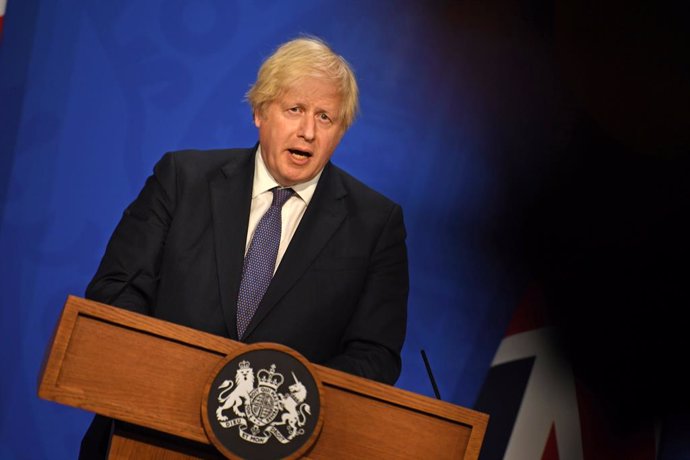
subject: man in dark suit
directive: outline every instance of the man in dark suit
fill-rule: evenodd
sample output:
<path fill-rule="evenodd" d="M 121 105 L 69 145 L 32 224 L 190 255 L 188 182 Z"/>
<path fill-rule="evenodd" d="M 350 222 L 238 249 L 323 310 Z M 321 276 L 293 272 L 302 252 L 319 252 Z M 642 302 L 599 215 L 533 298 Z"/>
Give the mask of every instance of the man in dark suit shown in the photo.
<path fill-rule="evenodd" d="M 173 152 L 162 157 L 138 198 L 127 208 L 109 243 L 97 273 L 87 289 L 87 297 L 247 343 L 270 341 L 293 347 L 310 361 L 393 385 L 401 371 L 400 353 L 405 334 L 408 276 L 404 226 L 400 207 L 330 163 L 332 154 L 356 115 L 359 93 L 354 75 L 346 61 L 317 38 L 299 38 L 282 45 L 261 67 L 256 82 L 247 95 L 259 134 L 259 144 L 251 149 Z M 279 233 L 265 286 L 254 277 L 253 257 L 267 245 L 263 222 L 276 202 L 277 191 L 287 189 L 287 201 L 277 208 Z"/>

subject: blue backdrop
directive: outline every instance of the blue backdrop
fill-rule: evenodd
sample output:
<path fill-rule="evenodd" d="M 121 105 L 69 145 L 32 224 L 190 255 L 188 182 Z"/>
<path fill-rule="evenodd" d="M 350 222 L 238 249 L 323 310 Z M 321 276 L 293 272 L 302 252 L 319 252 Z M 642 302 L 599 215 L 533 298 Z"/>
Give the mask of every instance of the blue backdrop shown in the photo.
<path fill-rule="evenodd" d="M 493 7 L 442 2 L 302 0 L 298 1 L 142 0 L 135 2 L 98 2 L 83 0 L 9 0 L 0 50 L 0 335 L 0 459 L 74 458 L 91 414 L 37 399 L 36 383 L 43 355 L 67 294 L 82 295 L 123 209 L 132 201 L 163 152 L 178 149 L 252 146 L 258 138 L 244 96 L 262 60 L 279 44 L 304 32 L 320 36 L 353 64 L 361 87 L 361 115 L 332 157 L 335 163 L 402 205 L 407 225 L 411 283 L 408 332 L 399 387 L 427 395 L 433 395 L 419 352 L 426 349 L 444 400 L 472 407 L 515 304 L 534 274 L 523 255 L 523 219 L 534 196 L 543 191 L 544 170 L 572 136 L 584 85 L 562 83 L 580 78 L 563 76 L 573 68 L 554 51 L 563 37 L 554 32 L 560 14 L 546 1 L 540 8 L 506 1 Z"/>
<path fill-rule="evenodd" d="M 491 172 L 481 151 L 481 133 L 469 112 L 462 121 L 452 119 L 457 104 L 472 107 L 470 83 L 456 87 L 465 77 L 448 64 L 433 33 L 436 12 L 411 3 L 317 1 L 283 2 L 148 0 L 139 2 L 27 1 L 9 1 L 2 47 L 2 149 L 3 189 L 0 251 L 2 255 L 2 366 L 7 373 L 1 384 L 2 430 L 0 458 L 73 458 L 90 414 L 37 399 L 35 384 L 43 354 L 67 294 L 82 295 L 124 207 L 134 198 L 160 156 L 171 149 L 252 146 L 257 138 L 249 107 L 242 99 L 263 59 L 279 44 L 304 32 L 321 36 L 352 63 L 360 81 L 362 114 L 339 147 L 332 161 L 402 205 L 409 233 L 411 283 L 409 331 L 404 352 L 404 370 L 397 386 L 432 396 L 419 351 L 426 348 L 444 399 L 467 406 L 472 405 L 512 305 L 507 288 L 500 286 L 502 271 L 489 263 L 475 243 L 478 223 L 491 193 Z M 510 309 L 492 308 L 505 302 Z M 36 439 L 27 451 L 26 440 Z"/>

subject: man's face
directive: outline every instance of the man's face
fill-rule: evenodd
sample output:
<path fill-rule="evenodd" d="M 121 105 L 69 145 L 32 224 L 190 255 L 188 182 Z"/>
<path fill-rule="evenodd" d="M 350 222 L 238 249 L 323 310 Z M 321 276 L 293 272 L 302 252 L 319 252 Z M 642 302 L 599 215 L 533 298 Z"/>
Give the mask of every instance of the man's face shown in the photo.
<path fill-rule="evenodd" d="M 266 106 L 261 113 L 254 113 L 255 124 L 259 131 L 259 138 L 263 160 L 274 179 L 283 186 L 290 186 L 307 181 L 316 176 L 330 159 L 345 131 L 340 117 L 341 99 L 336 87 L 332 82 L 312 77 L 305 77 L 298 80 L 280 97 Z"/>

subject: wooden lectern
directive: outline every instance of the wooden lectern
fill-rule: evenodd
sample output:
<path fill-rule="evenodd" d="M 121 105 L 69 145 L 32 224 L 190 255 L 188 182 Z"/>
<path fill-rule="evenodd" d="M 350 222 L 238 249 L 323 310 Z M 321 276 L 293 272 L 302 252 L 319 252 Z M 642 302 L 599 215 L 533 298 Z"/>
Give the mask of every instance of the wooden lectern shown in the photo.
<path fill-rule="evenodd" d="M 109 459 L 138 458 L 180 459 L 201 458 L 222 458 L 211 444 L 203 428 L 200 409 L 204 388 L 212 372 L 227 355 L 245 346 L 238 342 L 77 297 L 70 296 L 67 300 L 41 372 L 38 392 L 40 397 L 117 419 L 112 437 Z M 317 365 L 314 365 L 324 388 L 324 421 L 321 433 L 313 448 L 302 458 L 317 459 L 351 458 L 362 459 L 445 459 L 477 459 L 488 421 L 488 415 Z"/>

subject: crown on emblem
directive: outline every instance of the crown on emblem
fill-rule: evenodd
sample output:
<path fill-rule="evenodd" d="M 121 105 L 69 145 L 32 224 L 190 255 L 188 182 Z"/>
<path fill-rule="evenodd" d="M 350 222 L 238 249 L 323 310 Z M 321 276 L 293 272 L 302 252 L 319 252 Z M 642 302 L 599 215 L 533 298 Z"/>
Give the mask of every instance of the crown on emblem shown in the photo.
<path fill-rule="evenodd" d="M 271 388 L 275 390 L 284 382 L 284 378 L 282 374 L 275 372 L 276 365 L 271 363 L 270 370 L 262 369 L 256 373 L 259 380 L 259 386 L 266 386 Z"/>
<path fill-rule="evenodd" d="M 239 363 L 239 369 L 248 369 L 250 368 L 250 364 L 248 361 L 244 360 Z"/>

